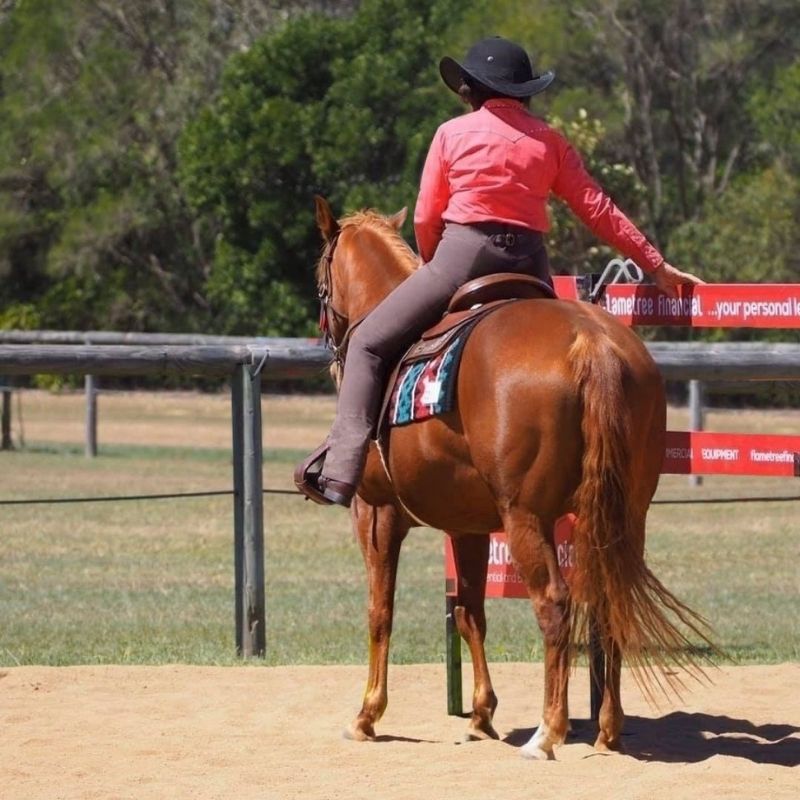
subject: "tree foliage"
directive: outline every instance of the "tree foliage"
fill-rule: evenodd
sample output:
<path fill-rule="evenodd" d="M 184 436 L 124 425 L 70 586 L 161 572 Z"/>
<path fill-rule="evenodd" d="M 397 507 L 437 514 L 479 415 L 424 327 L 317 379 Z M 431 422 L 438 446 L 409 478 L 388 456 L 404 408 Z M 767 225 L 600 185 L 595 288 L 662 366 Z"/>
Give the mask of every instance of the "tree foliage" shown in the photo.
<path fill-rule="evenodd" d="M 283 23 L 288 8 L 305 4 L 257 3 L 252 0 L 155 0 L 148 2 L 91 0 L 27 0 L 13 5 L 0 22 L 0 276 L 0 303 L 36 305 L 44 325 L 75 328 L 192 329 L 213 325 L 214 313 L 207 286 L 211 259 L 201 226 L 187 203 L 177 175 L 176 141 L 190 116 L 216 91 L 222 66 L 229 54 L 250 44 L 266 25 Z"/>
<path fill-rule="evenodd" d="M 800 208 L 800 7 L 795 0 L 578 0 L 569 4 L 552 0 L 166 0 L 10 0 L 0 5 L 0 325 L 169 330 L 299 335 L 314 330 L 312 271 L 320 246 L 313 218 L 313 193 L 323 193 L 341 213 L 367 205 L 390 211 L 413 205 L 424 155 L 437 125 L 462 108 L 438 78 L 437 61 L 445 53 L 459 57 L 475 39 L 496 33 L 518 40 L 533 54 L 535 66 L 557 70 L 555 87 L 534 99 L 533 110 L 563 129 L 583 154 L 590 171 L 672 260 L 712 280 L 799 280 L 797 215 Z M 599 270 L 609 254 L 566 209 L 552 205 L 551 258 L 558 271 Z"/>
<path fill-rule="evenodd" d="M 186 129 L 180 145 L 182 184 L 192 204 L 214 232 L 215 245 L 209 285 L 213 298 L 227 298 L 220 327 L 229 330 L 248 330 L 277 311 L 289 319 L 292 309 L 307 309 L 313 296 L 312 275 L 320 244 L 313 220 L 313 194 L 322 193 L 342 212 L 369 205 L 391 210 L 408 204 L 415 195 L 418 176 L 430 138 L 452 102 L 438 87 L 434 72 L 441 35 L 458 4 L 450 0 L 368 0 L 347 20 L 317 15 L 294 19 L 247 51 L 232 58 L 224 74 L 220 96 Z"/>

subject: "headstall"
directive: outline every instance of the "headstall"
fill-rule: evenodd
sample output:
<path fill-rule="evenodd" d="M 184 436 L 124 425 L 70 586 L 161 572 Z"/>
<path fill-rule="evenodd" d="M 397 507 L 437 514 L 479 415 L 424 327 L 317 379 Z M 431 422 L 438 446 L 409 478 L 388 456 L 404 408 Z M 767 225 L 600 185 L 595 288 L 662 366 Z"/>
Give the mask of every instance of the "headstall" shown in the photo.
<path fill-rule="evenodd" d="M 335 250 L 341 230 L 337 230 L 329 240 L 321 257 L 322 273 L 322 278 L 318 286 L 318 295 L 320 303 L 320 311 L 319 326 L 325 345 L 331 349 L 334 362 L 341 370 L 344 366 L 344 362 L 347 348 L 353 327 L 349 325 L 349 318 L 335 309 L 332 302 L 332 264 Z M 333 328 L 344 329 L 344 333 L 338 343 Z"/>

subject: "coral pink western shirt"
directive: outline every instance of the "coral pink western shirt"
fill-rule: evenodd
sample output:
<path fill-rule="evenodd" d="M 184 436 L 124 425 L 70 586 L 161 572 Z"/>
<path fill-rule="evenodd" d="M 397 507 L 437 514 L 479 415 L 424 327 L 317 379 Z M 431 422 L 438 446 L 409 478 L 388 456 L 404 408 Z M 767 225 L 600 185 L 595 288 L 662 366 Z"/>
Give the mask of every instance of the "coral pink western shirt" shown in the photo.
<path fill-rule="evenodd" d="M 529 113 L 521 102 L 509 99 L 491 99 L 478 110 L 450 120 L 439 127 L 431 144 L 423 170 L 414 218 L 415 230 L 420 256 L 425 263 L 432 258 L 447 222 L 466 224 L 491 221 L 507 223 L 543 232 L 549 229 L 547 202 L 551 192 L 563 199 L 594 234 L 633 260 L 646 272 L 654 271 L 665 259 L 603 191 L 586 171 L 579 155 L 561 134 Z"/>

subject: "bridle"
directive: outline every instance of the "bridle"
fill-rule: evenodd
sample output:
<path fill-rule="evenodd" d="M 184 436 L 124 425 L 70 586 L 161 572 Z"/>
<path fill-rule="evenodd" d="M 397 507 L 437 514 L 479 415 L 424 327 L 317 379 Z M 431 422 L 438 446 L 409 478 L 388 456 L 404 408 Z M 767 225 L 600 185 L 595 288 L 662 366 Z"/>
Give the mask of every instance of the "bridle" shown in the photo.
<path fill-rule="evenodd" d="M 337 229 L 328 241 L 320 260 L 322 271 L 322 277 L 318 285 L 318 294 L 320 305 L 319 328 L 322 334 L 324 343 L 332 351 L 334 364 L 341 371 L 344 367 L 346 352 L 353 331 L 360 320 L 351 326 L 348 316 L 336 310 L 332 301 L 332 265 L 335 249 L 342 229 Z M 338 342 L 336 332 L 343 329 L 344 333 Z"/>

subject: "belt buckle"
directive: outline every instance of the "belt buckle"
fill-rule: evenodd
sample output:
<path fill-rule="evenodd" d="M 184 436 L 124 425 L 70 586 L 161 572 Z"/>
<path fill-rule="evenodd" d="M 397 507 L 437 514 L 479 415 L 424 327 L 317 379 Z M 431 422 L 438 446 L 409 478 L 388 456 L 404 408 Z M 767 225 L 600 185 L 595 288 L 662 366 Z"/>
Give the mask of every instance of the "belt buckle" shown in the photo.
<path fill-rule="evenodd" d="M 491 237 L 492 242 L 495 246 L 506 249 L 514 247 L 517 242 L 517 235 L 513 233 L 498 233 Z"/>

